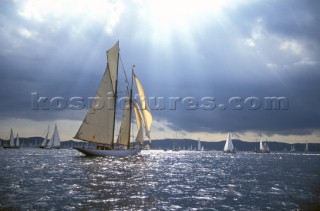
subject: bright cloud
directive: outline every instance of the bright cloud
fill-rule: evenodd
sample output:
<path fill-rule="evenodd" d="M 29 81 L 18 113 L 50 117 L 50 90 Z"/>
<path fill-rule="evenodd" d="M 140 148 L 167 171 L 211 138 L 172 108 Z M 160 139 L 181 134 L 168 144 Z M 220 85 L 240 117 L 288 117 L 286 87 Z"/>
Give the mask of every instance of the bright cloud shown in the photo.
<path fill-rule="evenodd" d="M 20 7 L 19 11 L 19 15 L 30 21 L 34 21 L 38 23 L 48 23 L 46 22 L 54 23 L 54 27 L 58 27 L 64 23 L 64 22 L 72 20 L 74 25 L 82 26 L 88 24 L 93 21 L 101 23 L 104 25 L 106 33 L 111 34 L 116 26 L 119 22 L 121 16 L 125 8 L 124 4 L 120 1 L 112 1 L 96 0 L 92 1 L 80 0 L 47 0 L 43 1 L 33 0 L 28 0 L 24 1 L 17 1 L 17 5 Z"/>
<path fill-rule="evenodd" d="M 288 51 L 294 54 L 298 55 L 302 53 L 303 49 L 302 45 L 300 45 L 297 41 L 291 40 L 290 41 L 286 40 L 281 43 L 279 48 L 282 50 Z"/>

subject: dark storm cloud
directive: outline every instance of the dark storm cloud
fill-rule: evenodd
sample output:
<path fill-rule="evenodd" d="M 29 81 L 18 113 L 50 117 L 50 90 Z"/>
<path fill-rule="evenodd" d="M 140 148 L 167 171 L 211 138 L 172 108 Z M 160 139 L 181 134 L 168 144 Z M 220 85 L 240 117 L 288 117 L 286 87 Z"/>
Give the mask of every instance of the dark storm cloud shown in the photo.
<path fill-rule="evenodd" d="M 317 12 L 318 2 L 300 2 L 296 4 L 285 1 L 256 3 L 237 11 L 231 17 L 231 21 L 235 21 L 234 30 L 239 34 L 226 33 L 224 39 L 218 31 L 209 32 L 205 36 L 209 42 L 200 42 L 200 50 L 205 52 L 207 60 L 196 68 L 191 68 L 186 74 L 194 72 L 193 77 L 189 76 L 178 93 L 186 93 L 195 94 L 191 91 L 199 92 L 195 96 L 212 96 L 216 98 L 217 102 L 226 103 L 228 98 L 239 96 L 244 98 L 253 96 L 262 99 L 266 97 L 286 97 L 289 102 L 289 110 L 267 110 L 261 109 L 256 111 L 244 109 L 240 111 L 227 109 L 223 110 L 216 109 L 212 111 L 190 111 L 182 110 L 167 112 L 158 111 L 159 116 L 165 116 L 174 124 L 170 125 L 174 130 L 178 128 L 190 131 L 209 131 L 213 132 L 242 131 L 265 131 L 265 133 L 275 133 L 287 135 L 292 134 L 306 135 L 319 128 L 320 104 L 319 84 L 320 80 L 319 67 L 319 61 L 315 61 L 313 65 L 292 65 L 275 72 L 269 70 L 261 60 L 253 57 L 249 53 L 244 55 L 239 53 L 231 41 L 233 36 L 237 35 L 245 37 L 250 35 L 252 26 L 256 18 L 263 18 L 266 30 L 283 39 L 297 39 L 305 45 L 312 54 L 313 58 L 319 58 L 319 37 L 315 36 L 319 31 L 319 16 Z M 276 59 L 282 62 L 288 60 L 287 53 L 276 55 Z M 258 49 L 262 51 L 269 51 L 268 46 L 264 49 Z M 221 31 L 226 30 L 221 26 Z M 187 62 L 192 60 L 188 57 Z M 239 28 L 237 23 L 241 23 Z M 249 58 L 249 62 L 245 60 Z M 201 40 L 199 35 L 198 40 Z"/>

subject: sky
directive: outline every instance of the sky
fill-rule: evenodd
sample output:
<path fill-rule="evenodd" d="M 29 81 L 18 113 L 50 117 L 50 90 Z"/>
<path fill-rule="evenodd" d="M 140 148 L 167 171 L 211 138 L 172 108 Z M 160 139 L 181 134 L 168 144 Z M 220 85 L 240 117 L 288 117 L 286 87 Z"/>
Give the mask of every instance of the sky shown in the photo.
<path fill-rule="evenodd" d="M 257 1 L 253 0 L 189 0 L 153 0 L 118 1 L 98 0 L 2 0 L 0 9 L 0 138 L 8 140 L 11 127 L 21 137 L 44 136 L 50 123 L 51 128 L 57 123 L 62 140 L 70 140 L 74 136 L 86 114 L 87 110 L 57 109 L 34 109 L 34 99 L 61 97 L 68 100 L 72 97 L 82 97 L 86 98 L 94 96 L 106 66 L 106 50 L 119 40 L 121 61 L 128 72 L 134 63 L 136 73 L 144 87 L 147 96 L 157 98 L 162 106 L 157 107 L 154 101 L 149 99 L 153 117 L 152 138 L 191 138 L 206 141 L 224 141 L 229 131 L 233 133 L 233 138 L 239 138 L 246 141 L 256 141 L 259 133 L 270 141 L 278 141 L 291 143 L 320 142 L 320 25 L 320 3 L 316 0 L 302 0 L 298 1 L 280 0 Z M 280 107 L 270 107 L 270 97 L 281 99 Z"/>

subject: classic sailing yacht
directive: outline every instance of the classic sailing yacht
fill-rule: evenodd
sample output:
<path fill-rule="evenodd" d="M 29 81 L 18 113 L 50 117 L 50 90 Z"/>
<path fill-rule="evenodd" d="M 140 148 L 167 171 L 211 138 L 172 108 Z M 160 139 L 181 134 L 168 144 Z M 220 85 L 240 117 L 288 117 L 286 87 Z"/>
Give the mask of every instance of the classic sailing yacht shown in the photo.
<path fill-rule="evenodd" d="M 15 143 L 12 129 L 11 129 L 9 141 L 9 143 L 8 143 L 2 147 L 5 149 L 11 149 L 15 148 Z"/>
<path fill-rule="evenodd" d="M 61 145 L 60 139 L 57 127 L 57 125 L 55 125 L 54 133 L 52 134 L 51 139 L 48 140 L 49 130 L 49 125 L 48 127 L 48 131 L 45 138 L 39 147 L 42 148 L 48 149 L 51 148 L 60 149 Z"/>
<path fill-rule="evenodd" d="M 267 139 L 264 143 L 263 141 L 262 143 L 261 134 L 259 138 L 260 143 L 259 150 L 255 150 L 256 153 L 270 153 L 270 151 L 269 147 L 267 143 Z"/>
<path fill-rule="evenodd" d="M 232 142 L 231 133 L 229 132 L 227 136 L 227 138 L 224 148 L 224 153 L 235 153 L 235 149 Z"/>
<path fill-rule="evenodd" d="M 107 51 L 107 66 L 97 91 L 96 96 L 101 102 L 106 102 L 105 105 L 98 109 L 93 105 L 97 102 L 93 101 L 91 106 L 79 129 L 74 138 L 85 141 L 96 143 L 97 145 L 96 149 L 89 149 L 77 147 L 73 148 L 88 156 L 128 156 L 140 154 L 141 148 L 134 148 L 130 147 L 132 110 L 134 110 L 138 131 L 137 135 L 135 140 L 139 142 L 141 147 L 143 144 L 143 129 L 142 125 L 144 125 L 146 135 L 151 142 L 150 135 L 152 116 L 150 110 L 147 104 L 143 88 L 140 82 L 134 72 L 134 65 L 132 69 L 131 87 L 124 71 L 126 79 L 126 90 L 127 96 L 125 102 L 125 106 L 118 136 L 115 144 L 114 142 L 116 113 L 118 89 L 118 77 L 119 55 L 119 40 L 112 48 Z M 133 81 L 135 82 L 139 97 L 141 106 L 141 110 L 137 102 L 132 100 Z"/>

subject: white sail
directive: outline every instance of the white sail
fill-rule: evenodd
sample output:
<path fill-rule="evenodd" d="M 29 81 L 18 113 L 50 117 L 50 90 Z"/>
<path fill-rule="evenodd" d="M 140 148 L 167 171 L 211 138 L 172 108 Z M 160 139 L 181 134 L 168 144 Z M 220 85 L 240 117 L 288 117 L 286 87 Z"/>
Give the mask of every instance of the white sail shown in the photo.
<path fill-rule="evenodd" d="M 295 149 L 294 145 L 291 145 L 291 147 L 290 151 L 293 152 L 295 151 Z"/>
<path fill-rule="evenodd" d="M 41 147 L 43 148 L 44 146 L 45 148 L 48 143 L 48 138 L 50 126 L 49 124 L 48 129 L 46 136 L 40 146 Z"/>
<path fill-rule="evenodd" d="M 14 140 L 13 131 L 11 128 L 10 137 L 9 146 L 12 147 L 16 146 L 15 145 Z"/>
<path fill-rule="evenodd" d="M 96 143 L 105 144 L 113 144 L 114 136 L 115 113 L 116 111 L 116 97 L 117 79 L 118 71 L 119 49 L 119 41 L 107 52 L 107 57 L 108 63 L 104 74 L 96 95 L 100 100 L 98 101 L 99 105 L 97 106 L 94 100 L 84 120 L 75 137 L 77 139 L 83 140 Z"/>
<path fill-rule="evenodd" d="M 234 151 L 234 148 L 231 137 L 231 133 L 229 132 L 227 136 L 227 139 L 225 144 L 224 149 L 225 152 L 230 151 Z"/>
<path fill-rule="evenodd" d="M 230 141 L 229 145 L 229 149 L 230 151 L 234 151 L 235 149 L 233 145 L 232 138 L 231 139 L 232 134 L 230 132 L 228 139 L 229 137 L 229 143 Z"/>
<path fill-rule="evenodd" d="M 152 122 L 152 116 L 149 108 L 147 103 L 145 95 L 144 90 L 140 82 L 135 74 L 134 73 L 134 77 L 138 92 L 140 100 L 141 106 L 144 122 L 146 132 L 146 136 L 151 140 L 150 133 Z"/>
<path fill-rule="evenodd" d="M 20 147 L 20 143 L 18 133 L 17 133 L 15 145 L 15 147 Z"/>
<path fill-rule="evenodd" d="M 260 140 L 260 148 L 259 146 L 260 151 L 264 151 L 265 149 L 264 145 L 262 141 L 261 137 L 259 138 Z"/>
<path fill-rule="evenodd" d="M 60 148 L 61 144 L 59 135 L 58 130 L 56 124 L 55 127 L 54 132 L 51 138 L 52 142 L 52 147 L 55 148 Z"/>
<path fill-rule="evenodd" d="M 117 143 L 121 145 L 127 146 L 129 145 L 130 137 L 131 116 L 131 104 L 130 106 L 131 101 L 130 96 L 127 96 L 126 101 L 125 99 L 125 104 L 123 116 L 121 123 L 120 129 L 117 141 Z"/>
<path fill-rule="evenodd" d="M 114 146 L 115 122 L 117 90 L 118 86 L 117 82 L 118 80 L 119 52 L 119 42 L 117 42 L 111 49 L 107 51 L 107 59 L 108 61 L 106 69 L 95 97 L 100 97 L 100 102 L 106 103 L 102 106 L 95 107 L 96 103 L 94 100 L 86 116 L 74 138 L 99 144 L 96 149 L 87 149 L 76 147 L 74 148 L 86 155 L 90 156 L 94 155 L 99 156 L 124 156 L 135 155 L 139 153 L 142 149 L 118 149 Z M 135 78 L 136 85 L 138 90 L 142 107 L 142 112 L 136 114 L 139 130 L 141 133 L 138 132 L 137 140 L 141 143 L 143 143 L 142 123 L 144 123 L 147 135 L 150 140 L 150 132 L 152 120 L 151 114 L 145 99 L 144 91 L 139 81 L 133 73 L 129 99 L 126 100 L 125 105 L 126 109 L 123 113 L 123 117 L 121 122 L 120 129 L 117 140 L 117 143 L 121 145 L 129 146 L 130 140 L 132 108 L 132 94 L 133 78 Z M 110 146 L 106 146 L 104 145 L 112 145 Z"/>
<path fill-rule="evenodd" d="M 134 101 L 133 106 L 134 106 L 134 110 L 137 126 L 138 132 L 136 137 L 136 141 L 140 142 L 140 144 L 143 144 L 143 131 L 142 122 L 143 124 L 142 114 L 140 110 L 139 106 L 136 101 L 135 103 Z"/>
<path fill-rule="evenodd" d="M 198 139 L 198 151 L 202 150 L 201 149 L 201 143 L 199 137 Z"/>
<path fill-rule="evenodd" d="M 266 142 L 265 144 L 266 148 L 265 146 L 265 151 L 269 152 L 268 151 L 270 150 L 268 144 Z"/>
<path fill-rule="evenodd" d="M 308 152 L 308 144 L 306 140 L 305 145 L 305 152 Z"/>

